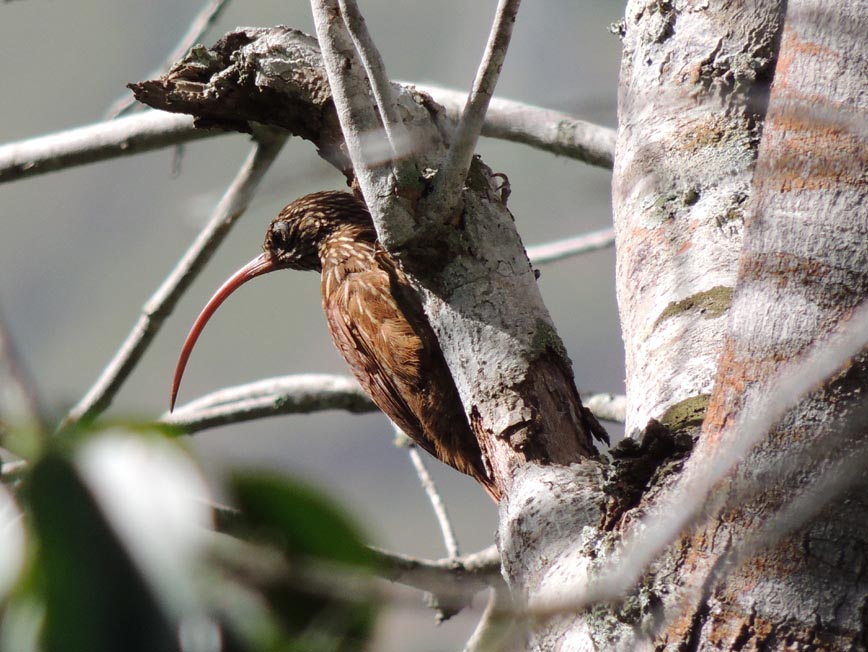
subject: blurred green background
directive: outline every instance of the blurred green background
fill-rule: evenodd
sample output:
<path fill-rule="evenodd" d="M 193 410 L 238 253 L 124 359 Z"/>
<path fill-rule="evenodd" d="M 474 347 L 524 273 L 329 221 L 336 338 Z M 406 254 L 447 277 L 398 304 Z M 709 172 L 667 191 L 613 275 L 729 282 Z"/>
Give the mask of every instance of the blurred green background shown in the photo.
<path fill-rule="evenodd" d="M 46 402 L 59 414 L 86 391 L 134 323 L 142 305 L 192 240 L 251 146 L 246 136 L 235 134 L 186 146 L 179 176 L 172 177 L 172 149 L 36 177 L 0 186 L 0 307 Z M 0 144 L 98 121 L 128 82 L 142 80 L 163 63 L 204 3 L 191 1 L 82 0 L 76 3 L 23 0 L 0 4 L 0 117 Z M 192 442 L 215 485 L 226 468 L 241 465 L 286 470 L 313 481 L 350 507 L 380 545 L 410 554 L 439 558 L 444 552 L 437 526 L 404 451 L 392 446 L 392 431 L 381 415 L 326 414 L 286 417 L 205 432 Z M 286 272 L 261 278 L 234 295 L 209 324 L 187 368 L 180 403 L 219 388 L 269 376 L 305 371 L 347 373 L 325 330 L 316 275 Z M 620 43 L 607 27 L 622 16 L 622 4 L 608 0 L 543 0 L 522 6 L 497 94 L 559 110 L 614 127 Z M 318 158 L 308 143 L 293 139 L 270 172 L 252 206 L 176 310 L 106 416 L 155 419 L 167 408 L 170 378 L 184 335 L 207 298 L 229 274 L 259 251 L 268 221 L 285 203 L 309 191 L 343 187 L 342 177 Z M 476 70 L 496 3 L 449 1 L 405 3 L 361 0 L 360 5 L 392 77 L 468 89 Z M 509 204 L 527 246 L 610 225 L 610 172 L 509 143 L 483 140 L 479 151 L 492 169 L 508 174 L 513 189 Z M 610 249 L 545 267 L 539 284 L 570 354 L 581 391 L 623 391 L 623 356 L 614 293 L 614 253 Z M 431 460 L 431 467 L 455 523 L 463 553 L 492 543 L 497 510 L 472 482 Z M 414 603 L 384 619 L 382 649 L 404 649 L 409 639 L 417 650 L 452 649 L 468 636 L 475 618 L 466 614 L 434 631 L 431 614 Z M 314 33 L 308 3 L 234 0 L 204 41 L 209 45 L 232 27 L 284 24 Z"/>

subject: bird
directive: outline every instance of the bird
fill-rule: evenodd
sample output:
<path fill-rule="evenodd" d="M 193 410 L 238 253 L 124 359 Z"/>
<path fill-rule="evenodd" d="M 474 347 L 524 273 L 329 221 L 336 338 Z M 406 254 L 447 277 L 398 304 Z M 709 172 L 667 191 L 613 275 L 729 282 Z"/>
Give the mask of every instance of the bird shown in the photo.
<path fill-rule="evenodd" d="M 174 408 L 181 379 L 193 347 L 208 320 L 228 296 L 249 280 L 281 268 L 320 272 L 322 303 L 331 338 L 362 388 L 382 412 L 417 445 L 447 465 L 475 479 L 497 503 L 503 496 L 485 460 L 434 332 L 423 311 L 421 300 L 398 264 L 378 242 L 372 219 L 364 201 L 345 191 L 324 191 L 305 195 L 290 203 L 273 219 L 267 231 L 262 253 L 238 270 L 218 290 L 199 314 L 183 345 L 174 376 L 170 409 Z"/>

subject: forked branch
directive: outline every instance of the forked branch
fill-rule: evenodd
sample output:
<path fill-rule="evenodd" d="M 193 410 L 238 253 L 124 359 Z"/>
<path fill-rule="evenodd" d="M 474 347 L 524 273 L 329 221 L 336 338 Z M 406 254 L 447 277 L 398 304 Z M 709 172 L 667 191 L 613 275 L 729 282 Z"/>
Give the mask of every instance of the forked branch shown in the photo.
<path fill-rule="evenodd" d="M 437 177 L 429 205 L 434 206 L 444 221 L 450 218 L 458 206 L 464 185 L 482 128 L 489 103 L 493 95 L 507 51 L 521 0 L 500 0 L 486 48 L 470 93 L 449 147 L 447 158 Z"/>

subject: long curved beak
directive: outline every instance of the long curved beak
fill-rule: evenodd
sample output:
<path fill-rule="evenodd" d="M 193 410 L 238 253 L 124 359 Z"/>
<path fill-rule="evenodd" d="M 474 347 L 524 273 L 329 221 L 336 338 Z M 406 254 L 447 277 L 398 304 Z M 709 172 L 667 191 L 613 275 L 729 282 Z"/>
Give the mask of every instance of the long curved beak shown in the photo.
<path fill-rule="evenodd" d="M 176 368 L 171 392 L 170 407 L 170 413 L 174 408 L 180 384 L 188 360 L 193 348 L 206 324 L 220 306 L 234 291 L 247 282 L 257 277 L 281 268 L 270 254 L 262 253 L 233 274 L 216 292 L 201 311 L 188 334 L 183 346 Z"/>

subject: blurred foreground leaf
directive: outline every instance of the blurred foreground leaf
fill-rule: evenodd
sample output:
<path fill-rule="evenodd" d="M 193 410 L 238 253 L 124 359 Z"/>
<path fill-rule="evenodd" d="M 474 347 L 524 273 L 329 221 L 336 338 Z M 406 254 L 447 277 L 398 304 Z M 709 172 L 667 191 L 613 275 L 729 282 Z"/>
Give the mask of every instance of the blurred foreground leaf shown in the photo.
<path fill-rule="evenodd" d="M 372 569 L 373 559 L 357 528 L 339 507 L 317 490 L 271 473 L 246 472 L 232 477 L 231 487 L 241 511 L 241 521 L 246 537 L 270 544 L 282 552 L 291 569 L 297 569 L 299 573 L 271 579 L 262 589 L 275 614 L 292 639 L 291 650 L 360 650 L 371 636 L 377 606 L 361 600 L 349 590 L 338 596 L 335 591 L 322 591 L 322 585 L 313 586 L 304 582 L 305 570 L 328 568 L 332 575 L 331 586 L 340 585 L 342 570 L 357 573 Z"/>
<path fill-rule="evenodd" d="M 271 473 L 248 472 L 234 476 L 229 488 L 241 510 L 233 520 L 233 536 L 213 532 L 210 494 L 195 463 L 179 444 L 152 430 L 117 425 L 107 430 L 80 429 L 49 443 L 37 459 L 31 459 L 21 472 L 18 499 L 26 518 L 21 518 L 15 509 L 0 511 L 10 527 L 5 543 L 12 543 L 17 524 L 17 554 L 10 548 L 8 573 L 0 572 L 11 592 L 0 614 L 0 652 L 284 652 L 346 652 L 367 648 L 376 614 L 369 573 L 374 561 L 357 527 L 338 506 L 315 489 Z M 25 558 L 27 571 L 15 582 Z"/>
<path fill-rule="evenodd" d="M 5 487 L 0 484 L 0 604 L 4 600 L 18 578 L 24 563 L 25 547 L 25 534 L 22 515 L 15 500 Z"/>
<path fill-rule="evenodd" d="M 25 490 L 39 544 L 36 569 L 45 591 L 46 617 L 42 650 L 49 652 L 158 652 L 178 649 L 173 629 L 161 610 L 154 596 L 72 463 L 59 453 L 49 453 L 34 466 Z"/>
<path fill-rule="evenodd" d="M 276 474 L 263 472 L 236 473 L 231 480 L 231 487 L 243 515 L 243 523 L 255 533 L 265 537 L 292 557 L 297 555 L 358 566 L 370 567 L 374 559 L 364 542 L 359 529 L 349 518 L 343 510 L 318 490 Z"/>

